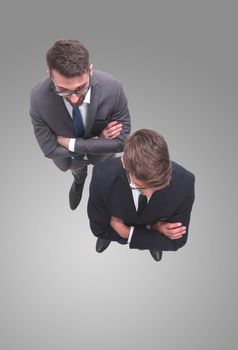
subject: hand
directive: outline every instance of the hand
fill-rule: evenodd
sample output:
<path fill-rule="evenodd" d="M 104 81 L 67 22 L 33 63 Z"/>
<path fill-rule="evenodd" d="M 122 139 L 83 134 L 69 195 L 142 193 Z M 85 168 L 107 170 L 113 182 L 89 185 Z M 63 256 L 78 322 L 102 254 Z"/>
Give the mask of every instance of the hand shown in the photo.
<path fill-rule="evenodd" d="M 150 227 L 154 228 L 153 229 L 160 232 L 169 238 L 173 240 L 181 238 L 186 232 L 186 227 L 182 225 L 183 224 L 179 222 L 175 223 L 168 223 L 163 221 L 159 221 Z"/>
<path fill-rule="evenodd" d="M 99 136 L 99 138 L 112 139 L 116 138 L 121 134 L 122 128 L 122 124 L 116 121 L 112 121 L 105 127 Z"/>
<path fill-rule="evenodd" d="M 58 144 L 68 149 L 69 145 L 70 138 L 69 138 L 62 136 L 57 136 L 57 140 Z"/>
<path fill-rule="evenodd" d="M 123 238 L 127 238 L 129 237 L 130 229 L 127 225 L 125 225 L 122 219 L 112 216 L 110 222 L 110 224 L 115 231 Z"/>

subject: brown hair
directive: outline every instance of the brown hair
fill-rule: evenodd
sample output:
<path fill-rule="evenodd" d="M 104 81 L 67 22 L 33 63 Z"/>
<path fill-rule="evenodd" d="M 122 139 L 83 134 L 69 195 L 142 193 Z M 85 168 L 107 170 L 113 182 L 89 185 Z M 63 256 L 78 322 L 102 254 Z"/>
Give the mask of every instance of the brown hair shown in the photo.
<path fill-rule="evenodd" d="M 89 54 L 87 50 L 79 41 L 73 40 L 59 40 L 49 49 L 46 55 L 46 58 L 49 70 L 55 69 L 61 74 L 66 77 L 71 78 L 82 74 L 88 72 L 89 68 Z"/>
<path fill-rule="evenodd" d="M 155 131 L 147 129 L 142 129 L 129 136 L 125 143 L 123 160 L 126 170 L 133 176 L 139 180 L 144 182 L 148 187 L 164 187 L 168 185 L 171 177 L 171 165 L 168 147 L 166 142 L 162 135 L 161 135 Z"/>

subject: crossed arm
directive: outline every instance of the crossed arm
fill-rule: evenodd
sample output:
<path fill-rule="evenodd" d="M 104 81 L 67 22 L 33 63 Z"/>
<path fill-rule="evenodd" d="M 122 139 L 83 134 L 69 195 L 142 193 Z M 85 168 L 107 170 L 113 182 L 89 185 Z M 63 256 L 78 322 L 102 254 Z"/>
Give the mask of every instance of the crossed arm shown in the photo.
<path fill-rule="evenodd" d="M 187 225 L 184 224 L 184 220 L 173 222 L 173 218 L 170 222 L 158 221 L 151 226 L 150 229 L 144 226 L 135 226 L 130 243 L 130 248 L 143 249 L 152 249 L 171 250 L 169 251 L 177 250 L 185 244 L 187 239 L 188 225 L 189 218 L 187 221 Z M 100 203 L 93 200 L 91 195 L 88 204 L 88 214 L 90 222 L 90 226 L 92 231 L 95 236 L 114 241 L 127 243 L 131 227 L 127 226 L 122 219 L 114 216 L 110 216 L 105 207 Z M 190 213 L 184 215 L 190 216 Z"/>
<path fill-rule="evenodd" d="M 99 136 L 99 138 L 104 139 L 111 139 L 111 140 L 116 138 L 121 134 L 122 130 L 122 124 L 116 121 L 112 121 L 105 127 Z M 68 149 L 69 147 L 70 138 L 62 136 L 57 136 L 57 140 L 58 144 Z"/>
<path fill-rule="evenodd" d="M 194 181 L 191 181 L 190 185 L 186 192 L 187 194 L 180 206 L 174 215 L 168 219 L 168 222 L 162 221 L 159 220 L 148 227 L 145 225 L 139 225 L 135 224 L 133 233 L 130 242 L 130 248 L 143 249 L 158 249 L 172 251 L 176 250 L 183 246 L 186 243 L 187 239 L 190 217 L 194 198 Z M 100 178 L 96 178 L 99 174 L 95 171 L 92 177 L 90 188 L 90 194 L 88 204 L 88 215 L 92 232 L 95 236 L 114 241 L 127 243 L 131 227 L 129 226 L 120 218 L 110 215 L 110 210 L 106 205 L 105 201 L 106 195 L 102 195 L 100 187 L 98 185 L 100 182 Z"/>
<path fill-rule="evenodd" d="M 100 128 L 100 121 L 95 120 L 92 125 L 92 131 L 95 127 L 94 134 L 99 137 L 80 138 L 76 138 L 75 142 L 74 151 L 76 153 L 98 154 L 107 153 L 117 153 L 123 151 L 125 137 L 130 133 L 131 124 L 130 121 L 130 115 L 127 104 L 127 100 L 124 93 L 121 85 L 111 91 L 110 102 L 108 108 L 103 109 L 106 119 L 102 121 L 105 129 Z M 56 121 L 53 117 L 55 111 L 41 106 L 38 96 L 39 93 L 36 87 L 31 94 L 31 100 L 30 113 L 35 135 L 41 149 L 45 156 L 49 158 L 66 158 L 71 156 L 71 153 L 69 149 L 69 134 L 63 135 L 56 132 L 59 128 L 55 126 Z M 100 113 L 100 107 L 96 114 Z M 107 126 L 105 122 L 109 122 Z M 63 125 L 61 125 L 62 130 Z"/>
<path fill-rule="evenodd" d="M 173 223 L 169 223 L 162 221 L 158 221 L 150 227 L 156 231 L 161 233 L 170 239 L 173 240 L 181 238 L 186 232 L 186 226 L 185 226 L 180 222 Z M 110 222 L 110 224 L 115 231 L 123 238 L 128 238 L 129 236 L 130 231 L 130 227 L 126 225 L 125 224 L 122 219 L 112 216 Z"/>

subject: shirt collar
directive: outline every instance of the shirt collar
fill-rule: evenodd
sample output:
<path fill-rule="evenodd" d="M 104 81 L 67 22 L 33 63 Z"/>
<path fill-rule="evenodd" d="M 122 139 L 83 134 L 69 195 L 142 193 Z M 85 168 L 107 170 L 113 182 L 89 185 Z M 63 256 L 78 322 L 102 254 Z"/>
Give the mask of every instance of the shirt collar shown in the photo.
<path fill-rule="evenodd" d="M 83 103 L 85 103 L 90 104 L 91 96 L 91 87 L 90 87 L 84 99 Z"/>

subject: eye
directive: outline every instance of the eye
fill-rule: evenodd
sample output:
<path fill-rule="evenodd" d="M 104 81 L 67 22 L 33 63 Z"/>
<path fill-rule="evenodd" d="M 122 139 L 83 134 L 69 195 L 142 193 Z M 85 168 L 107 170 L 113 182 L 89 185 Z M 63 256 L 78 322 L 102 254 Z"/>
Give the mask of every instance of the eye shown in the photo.
<path fill-rule="evenodd" d="M 84 91 L 87 87 L 85 86 L 76 90 L 78 92 Z"/>

